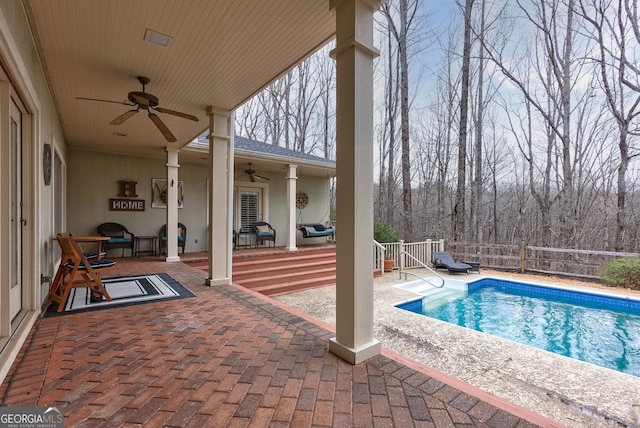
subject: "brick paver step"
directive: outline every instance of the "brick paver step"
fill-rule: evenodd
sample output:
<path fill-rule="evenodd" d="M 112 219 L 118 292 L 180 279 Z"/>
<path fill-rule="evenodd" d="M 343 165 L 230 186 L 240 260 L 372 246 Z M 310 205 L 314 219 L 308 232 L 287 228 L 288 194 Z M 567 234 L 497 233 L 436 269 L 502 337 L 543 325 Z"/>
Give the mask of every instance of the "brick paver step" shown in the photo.
<path fill-rule="evenodd" d="M 325 286 L 335 285 L 336 281 L 336 275 L 319 276 L 299 280 L 277 283 L 269 285 L 259 285 L 250 288 L 253 290 L 269 296 L 307 289 Z"/>
<path fill-rule="evenodd" d="M 264 255 L 256 254 L 252 255 L 234 256 L 233 261 L 233 282 L 242 286 L 267 295 L 278 294 L 323 286 L 335 285 L 336 259 L 335 247 L 287 253 L 282 251 Z M 196 267 L 203 271 L 208 272 L 208 261 L 189 262 L 189 266 Z"/>
<path fill-rule="evenodd" d="M 319 269 L 333 269 L 335 272 L 336 264 L 336 260 L 331 261 L 323 261 L 301 262 L 292 264 L 284 262 L 258 268 L 244 269 L 236 269 L 234 265 L 233 276 L 233 281 L 242 281 L 246 279 L 271 277 L 284 274 L 285 273 L 290 274 L 305 273 L 310 274 Z"/>
<path fill-rule="evenodd" d="M 313 269 L 309 269 L 302 271 L 284 269 L 256 276 L 244 277 L 237 278 L 234 273 L 233 282 L 248 288 L 255 289 L 260 286 L 265 286 L 275 284 L 279 284 L 291 282 L 312 282 L 319 277 L 332 276 L 335 278 L 336 271 L 335 266 L 321 267 Z"/>
<path fill-rule="evenodd" d="M 233 265 L 235 269 L 241 269 L 249 267 L 266 266 L 281 263 L 289 263 L 293 264 L 301 262 L 336 260 L 336 256 L 335 251 L 331 252 L 310 252 L 298 254 L 283 254 L 276 256 L 259 256 L 252 259 L 247 258 L 233 259 Z"/>

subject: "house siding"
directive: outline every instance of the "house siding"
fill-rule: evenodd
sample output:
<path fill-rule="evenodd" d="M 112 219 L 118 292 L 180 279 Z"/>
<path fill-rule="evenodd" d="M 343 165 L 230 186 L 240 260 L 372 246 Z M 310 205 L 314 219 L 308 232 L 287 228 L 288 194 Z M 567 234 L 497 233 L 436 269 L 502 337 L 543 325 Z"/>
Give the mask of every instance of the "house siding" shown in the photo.
<path fill-rule="evenodd" d="M 77 150 L 69 150 L 68 159 L 68 229 L 73 233 L 79 235 L 95 234 L 98 225 L 105 222 L 116 222 L 124 225 L 135 235 L 156 235 L 166 220 L 165 209 L 152 208 L 152 178 L 166 178 L 165 160 L 118 155 Z M 184 184 L 184 208 L 178 210 L 179 221 L 187 226 L 187 240 L 186 252 L 207 251 L 207 165 L 180 162 L 179 178 Z M 286 181 L 284 173 L 260 172 L 271 179 L 267 182 L 260 182 L 261 186 L 269 188 L 264 197 L 269 197 L 262 217 L 278 231 L 276 245 L 283 246 L 286 242 Z M 324 223 L 329 221 L 329 186 L 327 178 L 302 175 L 297 181 L 297 190 L 306 192 L 310 198 L 308 206 L 304 210 L 297 209 L 297 222 L 317 222 Z M 118 198 L 119 180 L 136 181 L 137 198 L 145 201 L 145 211 L 109 211 L 109 198 Z M 234 187 L 251 185 L 249 181 L 235 180 Z M 305 240 L 298 235 L 298 243 L 322 242 L 320 239 Z M 91 180 L 92 175 L 100 180 Z M 116 257 L 122 252 L 115 252 Z"/>

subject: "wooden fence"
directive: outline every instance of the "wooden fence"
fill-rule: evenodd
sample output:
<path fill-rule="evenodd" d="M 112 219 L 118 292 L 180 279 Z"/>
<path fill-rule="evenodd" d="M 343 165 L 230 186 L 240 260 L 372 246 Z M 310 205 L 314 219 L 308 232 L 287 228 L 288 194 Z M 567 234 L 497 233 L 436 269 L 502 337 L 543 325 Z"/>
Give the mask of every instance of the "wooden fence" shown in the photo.
<path fill-rule="evenodd" d="M 480 261 L 482 267 L 496 270 L 513 271 L 524 273 L 535 273 L 569 277 L 592 280 L 599 280 L 601 276 L 601 271 L 604 266 L 613 261 L 620 258 L 639 258 L 640 254 L 636 253 L 630 253 L 551 248 L 530 246 L 524 244 L 518 245 L 478 245 L 465 243 L 453 242 L 446 245 L 447 250 L 451 252 L 456 260 Z"/>

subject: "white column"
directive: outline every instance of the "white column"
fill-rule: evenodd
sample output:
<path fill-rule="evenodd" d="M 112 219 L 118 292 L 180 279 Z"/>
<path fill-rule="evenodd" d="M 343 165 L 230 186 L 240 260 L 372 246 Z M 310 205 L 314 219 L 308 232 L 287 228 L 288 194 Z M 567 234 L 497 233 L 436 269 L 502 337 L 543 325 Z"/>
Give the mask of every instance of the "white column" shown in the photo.
<path fill-rule="evenodd" d="M 171 149 L 167 148 L 167 161 L 166 165 L 167 171 L 167 213 L 166 242 L 167 256 L 165 260 L 168 262 L 176 262 L 181 260 L 178 254 L 178 200 L 178 171 L 180 166 L 178 162 L 178 158 L 179 150 Z"/>
<path fill-rule="evenodd" d="M 330 340 L 329 350 L 354 365 L 380 353 L 380 344 L 373 336 L 373 260 L 372 256 L 373 234 L 373 59 L 379 54 L 373 45 L 373 15 L 379 6 L 380 1 L 368 0 L 331 0 L 331 6 L 336 12 L 336 47 L 331 54 L 336 61 L 336 103 L 337 107 L 336 122 L 337 200 L 336 223 L 341 235 L 337 241 L 336 336 Z"/>
<path fill-rule="evenodd" d="M 286 232 L 287 236 L 286 250 L 292 252 L 297 251 L 296 232 L 296 204 L 297 182 L 297 165 L 291 164 L 287 165 L 288 173 L 286 177 L 287 183 L 287 228 Z"/>
<path fill-rule="evenodd" d="M 209 116 L 209 181 L 211 189 L 209 201 L 209 228 L 208 232 L 209 276 L 206 280 L 208 286 L 230 284 L 232 276 L 232 216 L 234 167 L 233 160 L 233 112 L 209 107 L 207 112 Z"/>

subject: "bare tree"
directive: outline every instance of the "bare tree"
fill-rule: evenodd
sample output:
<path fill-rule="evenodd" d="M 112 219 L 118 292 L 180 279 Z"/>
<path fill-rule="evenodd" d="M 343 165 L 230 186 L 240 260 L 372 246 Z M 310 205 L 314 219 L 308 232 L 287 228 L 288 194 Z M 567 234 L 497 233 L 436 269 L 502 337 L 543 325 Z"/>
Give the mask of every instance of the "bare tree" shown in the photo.
<path fill-rule="evenodd" d="M 473 192 L 471 216 L 473 241 L 477 244 L 481 244 L 483 240 L 480 211 L 482 203 L 482 168 L 483 164 L 482 160 L 483 152 L 483 126 L 485 106 L 484 105 L 484 62 L 485 58 L 484 51 L 486 23 L 485 12 L 486 14 L 486 0 L 481 0 L 480 15 L 480 28 L 477 36 L 480 42 L 478 45 L 479 50 L 478 57 L 477 96 L 475 131 L 474 158 L 475 158 L 474 169 Z"/>
<path fill-rule="evenodd" d="M 328 55 L 320 55 L 318 59 L 319 61 L 319 95 L 321 108 L 319 113 L 321 126 L 322 144 L 324 157 L 328 159 L 333 159 L 335 151 L 335 80 L 335 62 L 330 59 Z"/>
<path fill-rule="evenodd" d="M 410 151 L 409 114 L 409 68 L 408 51 L 410 42 L 409 36 L 419 5 L 419 0 L 397 0 L 398 6 L 397 10 L 392 10 L 391 2 L 383 3 L 382 12 L 387 18 L 389 32 L 393 35 L 397 43 L 400 84 L 399 88 L 400 96 L 401 136 L 402 152 L 401 156 L 402 162 L 403 230 L 403 237 L 413 236 L 413 220 Z M 397 14 L 398 24 L 394 19 Z"/>
<path fill-rule="evenodd" d="M 381 158 L 382 162 L 381 167 L 381 184 L 386 184 L 383 188 L 385 192 L 386 209 L 384 211 L 384 221 L 389 224 L 393 224 L 394 220 L 395 203 L 394 200 L 397 183 L 395 177 L 396 128 L 398 117 L 400 78 L 398 55 L 398 50 L 393 43 L 395 38 L 389 24 L 392 19 L 389 15 L 390 14 L 389 5 L 385 4 L 383 8 L 386 24 L 384 27 L 386 30 L 385 34 L 387 45 L 385 84 L 385 105 L 383 119 L 383 133 L 381 149 L 382 149 Z"/>
<path fill-rule="evenodd" d="M 335 71 L 335 65 L 328 57 L 328 51 L 331 45 L 327 45 L 316 54 L 305 60 L 246 103 L 236 114 L 237 129 L 248 137 L 283 146 L 289 149 L 320 155 L 329 158 L 333 157 L 334 143 L 334 132 L 331 118 L 335 113 Z"/>
<path fill-rule="evenodd" d="M 491 59 L 500 69 L 509 81 L 519 89 L 526 101 L 526 105 L 532 108 L 542 117 L 547 141 L 547 153 L 555 154 L 556 140 L 559 140 L 557 162 L 548 158 L 552 165 L 557 165 L 558 196 L 561 207 L 557 213 L 560 224 L 559 237 L 560 245 L 572 247 L 575 239 L 576 214 L 575 208 L 572 152 L 572 113 L 574 109 L 572 102 L 572 93 L 585 72 L 581 69 L 585 61 L 574 52 L 574 36 L 576 32 L 574 20 L 574 0 L 567 0 L 566 5 L 558 0 L 542 0 L 524 4 L 521 0 L 517 0 L 518 8 L 535 30 L 535 50 L 523 61 L 502 58 L 504 53 L 485 44 L 486 51 Z M 532 86 L 531 77 L 535 78 Z M 533 70 L 535 75 L 529 74 Z"/>
<path fill-rule="evenodd" d="M 466 210 L 466 173 L 467 153 L 468 111 L 470 80 L 471 44 L 471 17 L 474 0 L 466 0 L 464 8 L 458 3 L 462 10 L 464 18 L 464 35 L 462 65 L 462 69 L 459 125 L 457 174 L 458 174 L 454 212 L 454 241 L 465 240 Z"/>
<path fill-rule="evenodd" d="M 636 64 L 629 60 L 629 53 L 640 48 L 637 18 L 637 3 L 629 1 L 580 0 L 580 14 L 588 25 L 587 29 L 597 43 L 598 56 L 594 60 L 598 65 L 600 86 L 605 95 L 608 108 L 617 124 L 618 138 L 619 162 L 617 173 L 617 196 L 616 229 L 614 245 L 615 251 L 624 251 L 624 237 L 627 225 L 626 211 L 627 173 L 631 159 L 640 153 L 630 153 L 629 137 L 631 129 L 640 113 L 640 87 L 637 82 L 640 75 Z"/>
<path fill-rule="evenodd" d="M 415 128 L 415 146 L 418 169 L 418 180 L 423 197 L 423 205 L 418 205 L 418 212 L 433 211 L 430 217 L 432 223 L 422 225 L 425 233 L 430 232 L 432 236 L 452 237 L 454 218 L 451 214 L 453 209 L 453 202 L 451 190 L 455 187 L 455 161 L 456 147 L 455 140 L 457 132 L 460 79 L 460 74 L 456 61 L 458 57 L 456 51 L 457 37 L 453 29 L 446 34 L 447 38 L 440 40 L 444 54 L 441 62 L 433 66 L 434 86 L 430 92 L 432 96 L 427 108 L 421 110 L 417 117 Z"/>

